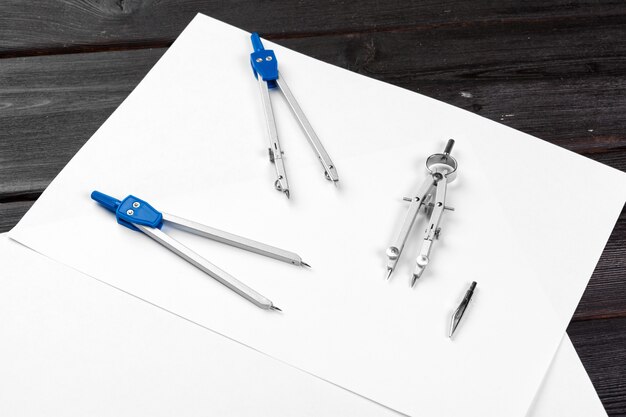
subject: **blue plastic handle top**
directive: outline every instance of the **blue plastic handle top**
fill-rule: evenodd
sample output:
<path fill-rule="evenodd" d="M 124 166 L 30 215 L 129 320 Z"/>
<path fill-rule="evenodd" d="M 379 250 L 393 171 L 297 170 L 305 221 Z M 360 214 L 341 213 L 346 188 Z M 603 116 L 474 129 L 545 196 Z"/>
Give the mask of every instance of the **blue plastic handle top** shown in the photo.
<path fill-rule="evenodd" d="M 121 201 L 103 193 L 96 191 L 92 191 L 91 198 L 108 210 L 114 213 L 119 224 L 136 231 L 140 231 L 133 224 L 138 224 L 160 229 L 163 224 L 163 218 L 162 213 L 155 209 L 147 202 L 131 195 Z"/>
<path fill-rule="evenodd" d="M 265 49 L 257 32 L 251 34 L 252 45 L 254 50 L 250 58 L 251 64 L 255 77 L 261 76 L 262 79 L 267 82 L 269 88 L 274 88 L 277 86 L 276 81 L 278 78 L 278 65 L 276 57 L 273 50 L 269 50 Z"/>
<path fill-rule="evenodd" d="M 251 34 L 251 39 L 254 51 L 257 52 L 265 50 L 265 49 L 258 33 L 256 32 L 255 32 Z"/>

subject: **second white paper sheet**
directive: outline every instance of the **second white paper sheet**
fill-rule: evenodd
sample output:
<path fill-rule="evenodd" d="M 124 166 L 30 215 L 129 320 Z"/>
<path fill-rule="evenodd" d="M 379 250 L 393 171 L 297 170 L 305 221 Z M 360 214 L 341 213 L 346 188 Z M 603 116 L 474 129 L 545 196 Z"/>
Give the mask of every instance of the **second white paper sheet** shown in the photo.
<path fill-rule="evenodd" d="M 4 268 L 0 283 L 0 332 L 5 340 L 0 346 L 0 408 L 4 417 L 31 415 L 96 416 L 170 416 L 175 409 L 178 415 L 296 416 L 393 416 L 397 413 L 209 331 L 40 255 L 0 235 L 0 259 Z M 551 417 L 564 414 L 570 417 L 605 417 L 604 411 L 569 339 L 565 336 L 529 417 Z"/>
<path fill-rule="evenodd" d="M 501 206 L 509 200 L 493 172 L 520 170 L 523 161 L 493 145 L 527 140 L 527 136 L 425 97 L 352 74 L 276 46 L 285 76 L 336 162 L 342 182 L 338 191 L 328 185 L 287 107 L 278 100 L 275 109 L 286 154 L 293 200 L 287 201 L 271 187 L 272 168 L 266 158 L 263 124 L 256 83 L 246 62 L 250 47 L 247 33 L 199 15 L 135 91 L 61 173 L 13 233 L 13 237 L 28 246 L 103 281 L 389 407 L 410 415 L 522 416 L 526 413 L 563 333 L 567 319 L 555 317 L 553 304 L 546 299 L 523 244 L 511 227 L 510 212 Z M 314 268 L 306 271 L 172 230 L 166 231 L 274 301 L 285 314 L 260 311 L 147 238 L 115 224 L 113 216 L 88 199 L 93 188 L 121 198 L 131 193 L 152 203 L 156 208 L 300 253 Z M 441 240 L 435 243 L 432 263 L 414 292 L 407 287 L 420 235 L 420 224 L 391 283 L 384 282 L 384 251 L 404 216 L 403 194 L 410 194 L 424 177 L 423 162 L 429 154 L 441 151 L 447 137 L 456 137 L 460 179 L 450 187 L 449 202 L 457 211 L 445 216 Z M 476 298 L 455 341 L 445 338 L 449 317 L 471 280 L 479 281 Z M 614 221 L 617 201 L 623 202 L 623 187 L 611 203 L 602 206 L 587 264 L 595 263 Z M 602 193 L 619 181 L 615 173 L 585 160 L 591 171 L 612 179 L 596 185 Z"/>

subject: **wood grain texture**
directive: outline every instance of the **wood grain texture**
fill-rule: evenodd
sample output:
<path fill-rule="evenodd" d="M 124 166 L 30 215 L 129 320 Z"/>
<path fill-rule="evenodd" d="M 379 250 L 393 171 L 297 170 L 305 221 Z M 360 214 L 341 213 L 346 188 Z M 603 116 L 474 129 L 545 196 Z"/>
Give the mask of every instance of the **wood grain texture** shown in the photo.
<path fill-rule="evenodd" d="M 63 167 L 140 81 L 163 53 L 163 49 L 95 54 L 81 54 L 23 58 L 0 60 L 0 163 L 0 202 L 15 195 L 31 192 L 42 192 Z"/>
<path fill-rule="evenodd" d="M 23 216 L 30 208 L 34 204 L 35 200 L 31 201 L 18 201 L 12 202 L 0 203 L 0 232 L 5 232 L 11 229 Z"/>
<path fill-rule="evenodd" d="M 568 333 L 592 381 L 609 416 L 615 417 L 626 415 L 626 396 L 624 392 L 626 388 L 626 339 L 626 318 L 615 318 L 611 319 L 572 322 L 568 328 Z"/>
<path fill-rule="evenodd" d="M 599 20 L 624 13 L 624 3 L 618 0 L 586 1 L 558 0 L 550 2 L 535 0 L 522 2 L 509 0 L 494 1 L 440 1 L 384 2 L 373 0 L 350 2 L 335 0 L 301 1 L 280 0 L 271 2 L 240 0 L 227 1 L 207 0 L 40 0 L 36 1 L 4 0 L 0 3 L 0 54 L 13 56 L 21 54 L 61 53 L 65 50 L 84 51 L 107 47 L 167 46 L 184 28 L 197 12 L 201 12 L 249 31 L 258 31 L 269 37 L 302 36 L 422 28 L 428 30 L 442 26 L 468 26 L 475 22 L 500 24 L 512 22 L 545 20 L 558 21 L 592 17 Z"/>
<path fill-rule="evenodd" d="M 626 210 L 624 208 L 589 283 L 574 315 L 574 320 L 584 320 L 614 317 L 626 317 L 626 281 L 625 277 L 626 265 Z M 626 344 L 622 347 L 626 349 Z"/>
<path fill-rule="evenodd" d="M 336 0 L 294 1 L 138 0 L 2 0 L 0 10 L 0 232 L 12 227 L 60 170 L 131 91 L 198 11 L 272 39 L 290 48 L 344 68 L 433 97 L 520 130 L 626 172 L 626 4 L 622 0 L 492 1 L 383 2 L 370 0 L 347 2 Z M 626 416 L 626 212 L 622 213 L 568 330 L 610 416 Z"/>

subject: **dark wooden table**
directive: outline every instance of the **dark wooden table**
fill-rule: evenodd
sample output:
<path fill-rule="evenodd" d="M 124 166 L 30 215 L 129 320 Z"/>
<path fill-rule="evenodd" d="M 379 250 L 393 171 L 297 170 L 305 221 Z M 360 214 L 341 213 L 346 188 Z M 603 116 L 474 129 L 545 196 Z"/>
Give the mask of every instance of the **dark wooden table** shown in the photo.
<path fill-rule="evenodd" d="M 247 30 L 260 32 L 266 37 L 307 55 L 444 101 L 505 124 L 621 170 L 626 170 L 626 4 L 623 0 L 495 1 L 482 0 L 423 2 L 365 0 L 358 2 L 319 0 L 314 1 L 122 0 L 1 0 L 0 9 L 0 229 L 5 232 L 15 225 L 55 176 L 136 85 L 198 11 Z M 626 416 L 626 216 L 623 212 L 574 317 L 567 330 L 610 416 Z"/>

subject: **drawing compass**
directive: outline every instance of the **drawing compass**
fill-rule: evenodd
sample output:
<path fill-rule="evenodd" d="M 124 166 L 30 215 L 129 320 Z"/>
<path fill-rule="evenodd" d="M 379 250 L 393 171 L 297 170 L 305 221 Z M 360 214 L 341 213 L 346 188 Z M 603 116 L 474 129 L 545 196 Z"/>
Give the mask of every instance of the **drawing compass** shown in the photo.
<path fill-rule="evenodd" d="M 176 228 L 180 230 L 261 255 L 298 266 L 310 267 L 295 253 L 211 227 L 170 214 L 161 212 L 152 207 L 149 203 L 134 196 L 130 195 L 121 201 L 115 198 L 97 191 L 93 191 L 90 197 L 109 211 L 114 213 L 118 223 L 130 229 L 144 234 L 163 246 L 261 309 L 282 311 L 270 300 L 209 261 L 161 230 L 164 225 Z"/>
<path fill-rule="evenodd" d="M 428 218 L 428 223 L 424 233 L 422 245 L 416 260 L 414 271 L 410 283 L 412 288 L 421 276 L 429 263 L 434 240 L 438 239 L 441 231 L 440 224 L 444 210 L 454 210 L 446 205 L 446 199 L 447 185 L 456 178 L 457 162 L 450 154 L 454 145 L 454 140 L 450 138 L 443 153 L 436 153 L 427 158 L 426 165 L 429 175 L 413 197 L 403 199 L 410 202 L 408 211 L 398 235 L 386 252 L 388 260 L 386 278 L 390 279 L 404 248 L 405 244 L 419 214 L 423 211 Z"/>
<path fill-rule="evenodd" d="M 253 32 L 251 39 L 254 51 L 250 56 L 250 60 L 253 72 L 258 81 L 266 123 L 269 141 L 269 161 L 274 164 L 277 178 L 274 183 L 276 190 L 281 191 L 289 198 L 290 193 L 284 159 L 284 153 L 281 148 L 278 136 L 274 115 L 270 98 L 270 89 L 277 89 L 281 91 L 303 130 L 319 161 L 322 165 L 326 179 L 336 184 L 339 178 L 334 164 L 288 86 L 283 76 L 279 74 L 277 60 L 274 51 L 265 49 L 258 34 Z"/>

